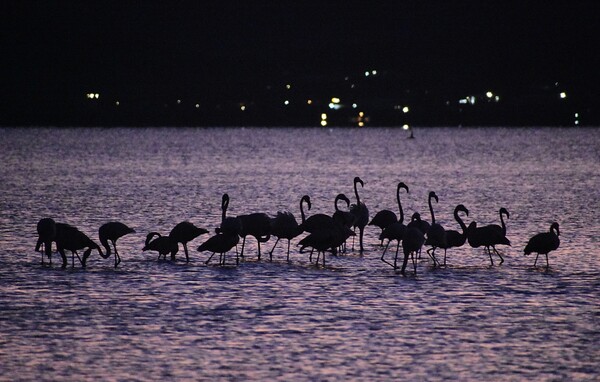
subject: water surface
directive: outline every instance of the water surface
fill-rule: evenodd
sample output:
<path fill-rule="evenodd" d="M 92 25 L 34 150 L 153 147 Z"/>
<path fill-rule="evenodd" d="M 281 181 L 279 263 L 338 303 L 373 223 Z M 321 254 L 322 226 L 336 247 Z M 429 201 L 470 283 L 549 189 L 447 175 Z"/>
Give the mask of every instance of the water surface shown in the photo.
<path fill-rule="evenodd" d="M 417 139 L 409 140 L 401 129 L 172 129 L 74 129 L 34 128 L 30 129 L 1 129 L 0 208 L 0 380 L 153 380 L 157 379 L 313 381 L 382 380 L 597 380 L 600 359 L 598 233 L 600 166 L 600 135 L 596 129 L 454 129 L 436 128 L 416 130 Z M 510 210 L 507 235 L 513 246 L 501 248 L 505 264 L 491 266 L 483 250 L 464 247 L 448 251 L 448 267 L 435 269 L 425 257 L 419 263 L 417 276 L 397 274 L 379 259 L 378 228 L 366 227 L 366 250 L 328 258 L 326 267 L 316 266 L 294 248 L 287 264 L 283 245 L 274 250 L 274 262 L 256 259 L 256 243 L 248 239 L 246 260 L 237 267 L 204 266 L 208 254 L 194 251 L 207 235 L 191 242 L 191 262 L 157 262 L 155 255 L 141 252 L 147 231 L 167 233 L 177 223 L 185 219 L 212 231 L 219 224 L 221 194 L 230 194 L 229 215 L 290 209 L 299 219 L 299 199 L 310 194 L 314 206 L 310 213 L 332 213 L 334 197 L 341 191 L 354 200 L 352 180 L 357 175 L 367 183 L 358 192 L 373 214 L 383 208 L 396 211 L 395 193 L 397 181 L 407 183 L 411 193 L 401 195 L 405 214 L 418 211 L 429 220 L 427 193 L 433 189 L 441 199 L 434 207 L 437 219 L 448 229 L 460 229 L 452 217 L 453 208 L 462 202 L 470 211 L 467 222 L 497 223 L 500 206 Z M 112 262 L 93 254 L 86 269 L 61 269 L 56 255 L 52 267 L 42 267 L 35 247 L 37 220 L 45 216 L 73 224 L 97 240 L 97 228 L 106 221 L 121 220 L 138 231 L 118 241 L 123 261 L 116 271 Z M 552 220 L 561 223 L 561 247 L 550 255 L 550 269 L 532 267 L 534 258 L 521 254 L 529 236 L 548 229 Z"/>

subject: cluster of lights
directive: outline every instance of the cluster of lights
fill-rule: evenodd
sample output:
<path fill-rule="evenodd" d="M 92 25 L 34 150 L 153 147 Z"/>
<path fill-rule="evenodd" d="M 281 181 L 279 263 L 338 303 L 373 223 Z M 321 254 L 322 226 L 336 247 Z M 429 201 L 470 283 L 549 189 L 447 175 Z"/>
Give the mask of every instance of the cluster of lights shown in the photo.
<path fill-rule="evenodd" d="M 321 126 L 325 127 L 326 125 L 327 127 L 327 115 L 326 113 L 322 113 L 321 116 L 321 123 L 320 121 Z"/>
<path fill-rule="evenodd" d="M 371 75 L 375 76 L 376 74 L 377 76 L 377 70 L 372 70 L 370 71 L 365 71 L 364 75 L 366 76 L 364 77 L 367 77 Z"/>
<path fill-rule="evenodd" d="M 99 99 L 100 96 L 99 93 L 87 93 L 86 96 L 86 98 L 91 99 Z"/>
<path fill-rule="evenodd" d="M 329 106 L 330 109 L 337 110 L 341 108 L 343 106 L 339 103 L 341 102 L 340 98 L 336 97 L 333 97 L 332 99 L 331 97 L 331 101 L 328 106 Z"/>

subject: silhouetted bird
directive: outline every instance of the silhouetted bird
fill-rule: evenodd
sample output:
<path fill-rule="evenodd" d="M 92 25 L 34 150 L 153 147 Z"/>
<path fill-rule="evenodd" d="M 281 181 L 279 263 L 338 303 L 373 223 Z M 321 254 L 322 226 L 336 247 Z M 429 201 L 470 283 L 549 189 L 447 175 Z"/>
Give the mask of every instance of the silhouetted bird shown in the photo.
<path fill-rule="evenodd" d="M 71 251 L 72 255 L 72 267 L 74 267 L 74 259 L 76 255 L 79 260 L 83 268 L 85 268 L 87 260 L 93 249 L 97 249 L 100 255 L 105 259 L 108 258 L 103 253 L 99 246 L 85 234 L 74 227 L 70 225 L 62 223 L 56 223 L 56 235 L 55 239 L 58 251 L 61 255 L 63 262 L 62 267 L 65 268 L 67 264 L 67 260 L 65 250 Z M 85 250 L 81 258 L 76 251 L 84 249 Z"/>
<path fill-rule="evenodd" d="M 141 251 L 154 251 L 158 252 L 158 259 L 159 261 L 162 255 L 166 261 L 166 254 L 176 254 L 178 251 L 178 243 L 172 241 L 169 236 L 163 236 L 157 232 L 148 233 L 145 241 L 145 245 Z"/>
<path fill-rule="evenodd" d="M 427 238 L 424 244 L 432 246 L 427 252 L 434 262 L 434 267 L 436 264 L 440 265 L 435 256 L 435 251 L 437 247 L 443 248 L 447 245 L 446 242 L 446 233 L 444 227 L 437 223 L 436 222 L 431 200 L 435 199 L 436 203 L 440 201 L 434 191 L 430 191 L 428 199 L 428 203 L 430 211 L 432 221 L 429 229 L 426 234 L 427 234 Z"/>
<path fill-rule="evenodd" d="M 501 208 L 499 209 L 499 213 L 501 224 L 502 225 L 493 224 L 487 225 L 492 228 L 497 230 L 504 236 L 506 236 L 506 227 L 505 222 L 502 215 L 506 215 L 507 219 L 510 218 L 510 215 L 506 208 Z"/>
<path fill-rule="evenodd" d="M 499 244 L 511 245 L 509 240 L 496 228 L 492 226 L 477 227 L 477 223 L 473 221 L 470 224 L 467 229 L 467 241 L 471 247 L 476 248 L 483 246 L 485 247 L 490 258 L 491 265 L 494 265 L 490 248 L 500 257 L 500 265 L 504 262 L 502 255 L 496 250 L 495 246 Z"/>
<path fill-rule="evenodd" d="M 197 227 L 192 223 L 185 221 L 184 222 L 178 223 L 170 232 L 169 236 L 172 241 L 176 243 L 182 243 L 186 257 L 186 263 L 190 262 L 189 261 L 189 256 L 187 247 L 187 243 L 193 240 L 200 235 L 208 233 L 206 229 Z M 171 251 L 171 259 L 175 260 L 175 253 Z"/>
<path fill-rule="evenodd" d="M 48 257 L 51 266 L 51 260 L 52 252 L 51 247 L 52 243 L 55 239 L 56 233 L 56 225 L 55 221 L 51 218 L 41 218 L 37 224 L 38 239 L 36 244 L 35 251 L 40 251 L 42 244 L 44 245 L 44 252 L 42 252 L 42 259 L 41 264 L 44 265 L 44 255 Z"/>
<path fill-rule="evenodd" d="M 197 248 L 198 252 L 207 251 L 212 252 L 211 256 L 205 261 L 205 264 L 208 264 L 216 252 L 220 254 L 219 265 L 225 265 L 225 254 L 229 251 L 236 246 L 239 241 L 239 234 L 232 232 L 221 232 L 211 237 Z M 236 256 L 236 264 L 239 264 L 239 256 Z"/>
<path fill-rule="evenodd" d="M 292 239 L 300 235 L 303 231 L 301 225 L 305 220 L 305 214 L 303 210 L 303 203 L 310 199 L 308 195 L 304 195 L 300 201 L 301 222 L 299 225 L 292 213 L 288 211 L 278 211 L 276 216 L 270 220 L 271 226 L 271 234 L 277 238 L 277 239 L 270 252 L 269 251 L 270 260 L 272 260 L 273 251 L 280 239 L 287 239 L 288 243 L 287 248 L 287 261 L 289 261 L 290 249 L 290 243 Z"/>
<path fill-rule="evenodd" d="M 408 188 L 403 182 L 399 182 L 397 186 L 396 198 L 401 216 L 399 220 L 397 216 L 393 211 L 385 209 L 377 212 L 373 219 L 367 224 L 376 226 L 380 228 L 382 232 L 390 225 L 399 221 L 403 222 L 403 214 L 402 207 L 400 201 L 400 189 L 404 189 L 408 192 Z M 383 239 L 381 239 L 380 245 L 383 246 Z"/>
<path fill-rule="evenodd" d="M 261 255 L 261 243 L 265 243 L 270 239 L 271 229 L 270 217 L 264 213 L 252 213 L 250 214 L 237 216 L 241 222 L 241 231 L 240 235 L 242 238 L 242 247 L 240 255 L 243 259 L 244 255 L 245 240 L 247 236 L 252 236 L 256 239 L 258 246 L 258 258 L 260 261 Z"/>
<path fill-rule="evenodd" d="M 548 253 L 555 250 L 559 247 L 560 243 L 559 235 L 560 235 L 559 229 L 559 225 L 557 222 L 553 222 L 550 227 L 550 230 L 547 232 L 539 233 L 530 238 L 524 250 L 524 254 L 528 255 L 533 252 L 536 252 L 537 254 L 534 264 L 534 268 L 536 266 L 538 258 L 540 254 L 544 254 L 546 257 L 546 268 L 550 267 L 549 266 L 548 257 Z"/>
<path fill-rule="evenodd" d="M 361 201 L 358 193 L 357 186 L 360 182 L 362 188 L 364 187 L 364 183 L 361 178 L 355 176 L 354 181 L 354 189 L 356 200 L 356 204 L 350 205 L 350 211 L 355 217 L 353 225 L 354 229 L 359 228 L 359 236 L 360 252 L 362 253 L 364 250 L 363 242 L 364 230 L 369 221 L 369 211 L 366 205 Z"/>
<path fill-rule="evenodd" d="M 121 261 L 121 259 L 116 247 L 116 241 L 120 238 L 130 233 L 135 233 L 135 230 L 120 222 L 115 221 L 103 224 L 99 229 L 99 238 L 101 245 L 105 246 L 106 252 L 106 257 L 109 257 L 111 254 L 111 249 L 109 243 L 112 243 L 114 249 L 115 255 L 114 254 L 115 262 L 115 269 Z"/>
<path fill-rule="evenodd" d="M 404 231 L 407 229 L 403 222 L 404 220 L 404 216 L 400 198 L 399 192 L 401 188 L 405 189 L 408 194 L 409 190 L 408 188 L 403 182 L 399 182 L 397 190 L 397 198 L 400 214 L 399 220 L 393 223 L 384 229 L 381 233 L 379 238 L 383 244 L 384 239 L 388 239 L 388 241 L 381 256 L 381 260 L 386 263 L 393 266 L 393 265 L 384 259 L 385 254 L 392 240 L 397 240 L 396 259 L 399 249 L 401 240 L 403 239 Z"/>
<path fill-rule="evenodd" d="M 404 232 L 402 243 L 403 252 L 404 256 L 401 272 L 404 275 L 409 257 L 412 259 L 415 276 L 417 272 L 417 268 L 415 258 L 418 253 L 420 253 L 422 246 L 425 242 L 425 238 L 423 232 L 417 228 L 417 224 L 411 226 L 410 223 Z M 394 262 L 394 269 L 398 268 L 397 267 L 397 253 Z M 413 215 L 414 219 L 419 219 L 418 214 L 417 216 Z"/>
<path fill-rule="evenodd" d="M 444 261 L 443 265 L 446 266 L 446 261 L 447 249 L 461 247 L 466 242 L 467 234 L 467 228 L 465 224 L 461 218 L 458 214 L 458 212 L 464 212 L 468 217 L 469 212 L 464 205 L 460 204 L 454 210 L 454 217 L 457 222 L 462 229 L 462 233 L 455 230 L 446 230 L 446 246 L 442 247 L 442 246 L 438 247 L 444 249 Z"/>
<path fill-rule="evenodd" d="M 216 231 L 219 233 L 223 232 L 228 233 L 240 233 L 242 229 L 242 224 L 241 220 L 237 217 L 228 217 L 226 215 L 229 203 L 229 196 L 226 192 L 222 197 L 222 202 L 221 206 L 222 212 L 222 218 L 220 226 Z"/>
<path fill-rule="evenodd" d="M 336 196 L 334 203 L 334 208 L 335 210 L 332 216 L 333 219 L 337 222 L 348 228 L 352 228 L 355 218 L 355 217 L 350 211 L 346 211 L 339 209 L 338 205 L 338 201 L 342 201 L 346 202 L 347 209 L 350 205 L 350 201 L 345 194 L 341 193 Z M 346 252 L 345 241 L 340 248 L 342 252 Z"/>

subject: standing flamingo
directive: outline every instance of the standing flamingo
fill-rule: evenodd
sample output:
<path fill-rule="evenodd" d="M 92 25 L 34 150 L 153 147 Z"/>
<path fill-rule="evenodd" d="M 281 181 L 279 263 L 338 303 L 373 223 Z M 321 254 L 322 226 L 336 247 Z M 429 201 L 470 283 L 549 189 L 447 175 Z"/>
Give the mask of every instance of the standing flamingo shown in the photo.
<path fill-rule="evenodd" d="M 413 265 L 415 276 L 417 272 L 417 268 L 415 258 L 418 253 L 420 253 L 422 246 L 425 242 L 425 238 L 423 232 L 417 228 L 417 225 L 411 225 L 409 224 L 406 229 L 403 236 L 402 243 L 404 257 L 402 266 L 401 271 L 402 274 L 405 274 L 408 259 L 410 256 L 413 263 Z M 397 253 L 394 262 L 394 269 L 398 268 L 397 267 Z"/>
<path fill-rule="evenodd" d="M 121 261 L 121 259 L 116 246 L 116 241 L 123 236 L 131 233 L 135 233 L 135 230 L 120 222 L 114 221 L 103 224 L 99 229 L 99 239 L 101 243 L 106 249 L 106 257 L 109 257 L 111 253 L 111 248 L 108 242 L 112 243 L 113 248 L 115 253 L 114 257 L 115 259 L 115 263 L 114 267 L 116 268 Z"/>
<path fill-rule="evenodd" d="M 397 198 L 400 214 L 399 220 L 390 225 L 383 230 L 379 237 L 382 243 L 386 239 L 388 239 L 387 245 L 385 247 L 381 257 L 382 261 L 390 265 L 392 265 L 384 259 L 385 254 L 392 240 L 397 240 L 396 259 L 399 249 L 401 240 L 403 239 L 404 231 L 407 229 L 403 222 L 404 220 L 404 216 L 402 206 L 401 204 L 399 191 L 401 188 L 405 189 L 408 194 L 409 192 L 408 188 L 403 182 L 399 182 L 397 190 Z"/>
<path fill-rule="evenodd" d="M 366 205 L 361 201 L 358 193 L 357 186 L 360 182 L 362 188 L 364 187 L 364 183 L 360 177 L 354 177 L 354 191 L 356 199 L 356 204 L 353 204 L 350 208 L 350 212 L 355 216 L 355 220 L 353 224 L 354 229 L 359 228 L 359 236 L 360 252 L 362 253 L 364 250 L 363 242 L 364 228 L 368 224 L 369 218 L 369 211 Z"/>
<path fill-rule="evenodd" d="M 246 238 L 248 236 L 252 236 L 256 239 L 258 246 L 258 261 L 261 257 L 261 243 L 265 243 L 270 239 L 271 229 L 270 217 L 264 213 L 252 213 L 250 214 L 242 215 L 238 216 L 241 222 L 241 230 L 240 235 L 242 239 L 241 257 L 244 258 L 244 250 Z"/>
<path fill-rule="evenodd" d="M 93 249 L 97 249 L 99 253 L 104 259 L 108 258 L 103 253 L 100 247 L 85 234 L 74 227 L 70 225 L 62 223 L 56 223 L 56 235 L 55 239 L 58 251 L 61 255 L 63 261 L 62 268 L 66 268 L 67 264 L 67 258 L 65 253 L 65 249 L 71 251 L 72 257 L 72 269 L 74 266 L 74 259 L 76 255 L 84 269 L 86 266 L 87 258 L 89 257 Z M 80 257 L 76 251 L 85 249 L 82 257 Z"/>
<path fill-rule="evenodd" d="M 178 223 L 171 231 L 169 235 L 170 239 L 175 243 L 182 243 L 186 257 L 186 263 L 189 263 L 189 258 L 187 246 L 188 242 L 193 240 L 200 235 L 208 233 L 206 229 L 197 227 L 192 223 L 187 221 L 183 221 L 185 222 Z M 171 252 L 171 259 L 175 261 L 175 256 L 176 252 Z"/>
<path fill-rule="evenodd" d="M 350 211 L 346 211 L 339 209 L 338 205 L 338 201 L 342 201 L 346 202 L 346 206 L 349 207 L 350 205 L 350 201 L 346 195 L 341 193 L 336 196 L 334 203 L 334 208 L 335 210 L 332 216 L 334 220 L 338 222 L 342 225 L 348 228 L 352 227 L 353 223 L 354 223 L 355 217 Z M 341 246 L 341 252 L 346 252 L 346 243 L 344 242 Z"/>
<path fill-rule="evenodd" d="M 467 229 L 467 240 L 470 246 L 474 248 L 484 246 L 487 251 L 492 265 L 494 265 L 490 248 L 492 248 L 495 254 L 500 257 L 500 265 L 505 261 L 501 255 L 494 246 L 500 244 L 511 245 L 510 241 L 497 229 L 492 226 L 477 227 L 477 223 L 473 221 L 470 224 Z"/>
<path fill-rule="evenodd" d="M 444 227 L 437 223 L 436 222 L 431 200 L 435 199 L 437 204 L 439 201 L 438 197 L 433 190 L 429 193 L 428 202 L 432 221 L 429 229 L 427 232 L 427 239 L 425 242 L 426 245 L 431 245 L 431 248 L 427 250 L 427 252 L 434 262 L 434 267 L 436 264 L 440 265 L 435 256 L 435 252 L 436 248 L 443 248 L 447 245 L 446 242 L 446 233 Z"/>
<path fill-rule="evenodd" d="M 222 218 L 220 226 L 217 230 L 217 233 L 224 232 L 234 233 L 237 232 L 237 233 L 241 232 L 242 228 L 241 224 L 242 224 L 240 219 L 236 217 L 227 217 L 227 211 L 229 203 L 229 195 L 225 192 L 222 197 L 221 210 L 222 208 Z"/>
<path fill-rule="evenodd" d="M 36 244 L 35 251 L 40 251 L 42 243 L 44 246 L 44 251 L 42 254 L 42 260 L 41 264 L 44 265 L 44 255 L 48 257 L 51 266 L 51 258 L 52 254 L 51 247 L 52 242 L 55 240 L 56 232 L 56 225 L 55 221 L 51 218 L 41 218 L 37 224 L 38 239 Z"/>
<path fill-rule="evenodd" d="M 533 252 L 536 252 L 537 254 L 534 264 L 534 268 L 536 266 L 538 258 L 540 254 L 544 254 L 546 257 L 546 268 L 550 267 L 549 266 L 548 257 L 548 253 L 555 250 L 559 247 L 560 243 L 559 235 L 560 235 L 559 229 L 559 225 L 557 222 L 553 222 L 550 227 L 550 230 L 547 232 L 539 233 L 530 238 L 524 250 L 524 254 L 528 255 Z"/>
<path fill-rule="evenodd" d="M 506 236 L 506 225 L 504 220 L 503 215 L 506 215 L 506 218 L 509 219 L 510 215 L 507 209 L 503 207 L 499 209 L 499 213 L 501 224 L 502 225 L 493 224 L 487 225 L 492 228 L 497 230 L 504 236 Z"/>
<path fill-rule="evenodd" d="M 303 195 L 300 201 L 301 223 L 299 225 L 293 214 L 288 211 L 278 211 L 276 217 L 271 218 L 271 232 L 277 239 L 270 252 L 269 251 L 270 260 L 272 260 L 272 255 L 275 248 L 280 239 L 287 239 L 288 243 L 287 248 L 287 260 L 289 263 L 290 247 L 291 238 L 292 239 L 300 235 L 303 231 L 301 225 L 305 220 L 305 215 L 303 209 L 303 204 L 309 200 L 308 195 Z"/>
<path fill-rule="evenodd" d="M 390 210 L 385 209 L 377 212 L 373 219 L 367 225 L 374 225 L 380 228 L 383 232 L 388 226 L 401 220 L 403 221 L 403 213 L 400 201 L 400 189 L 405 189 L 408 193 L 408 188 L 403 182 L 399 182 L 397 186 L 396 198 L 398 205 L 400 213 L 400 218 L 399 220 L 395 213 Z M 383 246 L 383 239 L 381 239 L 380 245 Z"/>
<path fill-rule="evenodd" d="M 209 238 L 196 249 L 200 252 L 205 251 L 212 252 L 211 256 L 204 263 L 208 264 L 216 252 L 220 254 L 219 265 L 225 265 L 225 254 L 238 244 L 240 231 L 224 230 Z M 239 264 L 239 254 L 236 258 L 236 265 Z"/>
<path fill-rule="evenodd" d="M 444 261 L 443 265 L 446 266 L 446 255 L 447 249 L 461 247 L 466 242 L 467 234 L 467 228 L 465 224 L 461 218 L 458 214 L 458 212 L 464 212 L 468 217 L 469 212 L 464 205 L 461 204 L 456 206 L 454 210 L 454 218 L 458 223 L 462 230 L 462 233 L 454 230 L 446 230 L 446 245 L 440 248 L 444 249 Z"/>
<path fill-rule="evenodd" d="M 162 255 L 166 261 L 166 255 L 170 253 L 175 255 L 178 251 L 178 243 L 172 241 L 169 236 L 163 236 L 157 232 L 148 233 L 145 241 L 145 245 L 141 251 L 157 251 L 159 255 L 157 256 L 159 261 Z"/>

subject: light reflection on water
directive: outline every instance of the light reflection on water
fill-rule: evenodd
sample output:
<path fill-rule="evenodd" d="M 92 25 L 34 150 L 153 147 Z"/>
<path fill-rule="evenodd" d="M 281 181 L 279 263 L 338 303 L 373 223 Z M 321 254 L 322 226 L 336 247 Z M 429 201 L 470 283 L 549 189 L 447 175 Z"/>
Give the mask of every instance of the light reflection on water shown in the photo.
<path fill-rule="evenodd" d="M 527 379 L 592 380 L 597 378 L 600 275 L 597 245 L 598 186 L 600 178 L 600 136 L 595 129 L 419 129 L 415 140 L 408 140 L 401 129 L 155 129 L 2 129 L 0 223 L 0 342 L 1 380 L 183 379 L 268 380 L 514 380 Z M 203 266 L 207 255 L 194 250 L 206 237 L 191 242 L 191 264 L 156 262 L 155 256 L 140 252 L 147 231 L 167 232 L 178 222 L 185 219 L 212 230 L 220 220 L 220 196 L 225 191 L 231 195 L 229 214 L 289 209 L 299 218 L 299 198 L 306 193 L 313 199 L 313 213 L 333 211 L 333 197 L 343 191 L 353 200 L 352 180 L 357 174 L 367 182 L 359 192 L 372 213 L 384 208 L 395 210 L 395 185 L 404 180 L 411 192 L 401 197 L 406 215 L 418 210 L 428 219 L 427 192 L 434 189 L 441 200 L 435 206 L 436 216 L 447 228 L 459 229 L 451 217 L 454 206 L 463 202 L 471 212 L 469 218 L 485 224 L 498 222 L 498 208 L 509 209 L 508 235 L 514 245 L 504 249 L 506 263 L 491 268 L 484 252 L 466 247 L 448 252 L 448 268 L 435 269 L 423 258 L 417 277 L 397 275 L 379 260 L 378 229 L 368 227 L 365 234 L 366 252 L 328 258 L 327 268 L 311 266 L 306 255 L 293 252 L 291 265 L 285 262 L 284 245 L 275 251 L 274 263 L 255 260 L 256 243 L 248 239 L 248 260 L 237 267 Z M 60 270 L 57 258 L 52 269 L 39 266 L 40 256 L 34 252 L 36 222 L 43 215 L 74 224 L 92 237 L 102 223 L 117 218 L 138 231 L 119 240 L 122 268 L 113 271 L 111 261 L 92 256 L 86 270 Z M 547 230 L 554 219 L 561 223 L 561 248 L 550 255 L 550 270 L 532 268 L 533 257 L 522 257 L 522 249 L 531 234 Z"/>

